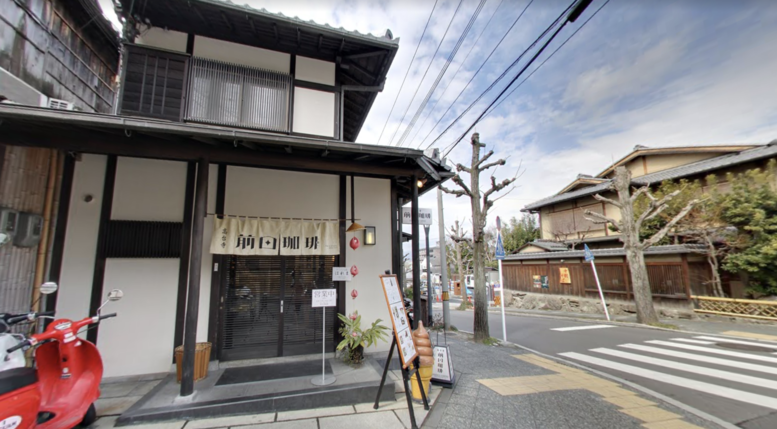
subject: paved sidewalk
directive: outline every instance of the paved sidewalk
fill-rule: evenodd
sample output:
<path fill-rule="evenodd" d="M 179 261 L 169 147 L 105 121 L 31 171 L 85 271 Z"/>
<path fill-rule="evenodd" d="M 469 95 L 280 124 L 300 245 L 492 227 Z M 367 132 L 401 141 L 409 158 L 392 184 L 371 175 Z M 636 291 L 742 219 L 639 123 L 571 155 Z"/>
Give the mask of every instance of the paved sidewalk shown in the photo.
<path fill-rule="evenodd" d="M 424 424 L 424 428 L 466 429 L 470 428 L 567 429 L 605 428 L 678 429 L 713 428 L 717 426 L 676 407 L 667 404 L 614 382 L 521 350 L 511 346 L 485 346 L 468 341 L 466 333 L 448 336 L 457 378 L 455 389 L 444 391 Z"/>
<path fill-rule="evenodd" d="M 148 424 L 125 426 L 134 429 L 215 429 L 225 428 L 248 429 L 363 429 L 367 428 L 404 429 L 411 427 L 409 413 L 402 383 L 399 371 L 391 371 L 385 388 L 395 388 L 397 402 L 382 402 L 378 410 L 373 410 L 374 398 L 364 398 L 364 403 L 354 405 L 335 407 L 216 418 L 172 421 Z M 118 417 L 158 383 L 161 379 L 152 379 L 110 383 L 106 383 L 101 386 L 101 397 L 96 403 L 97 412 L 100 417 L 89 429 L 113 429 Z M 414 413 L 419 427 L 430 412 L 423 409 L 422 404 L 414 404 Z M 430 405 L 434 404 L 441 392 L 441 387 L 432 386 L 429 396 Z"/>

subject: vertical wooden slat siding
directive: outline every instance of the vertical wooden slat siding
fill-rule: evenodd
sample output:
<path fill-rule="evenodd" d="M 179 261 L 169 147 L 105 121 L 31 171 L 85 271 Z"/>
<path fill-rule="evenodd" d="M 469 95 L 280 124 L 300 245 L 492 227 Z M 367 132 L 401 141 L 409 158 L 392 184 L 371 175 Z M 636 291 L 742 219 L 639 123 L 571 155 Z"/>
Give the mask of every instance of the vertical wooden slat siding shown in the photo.
<path fill-rule="evenodd" d="M 0 206 L 41 215 L 45 201 L 45 192 L 51 157 L 51 149 L 33 148 L 14 146 L 4 146 L 5 150 L 0 169 Z M 29 311 L 37 256 L 37 247 L 23 248 L 7 244 L 0 248 L 0 303 L 2 303 L 2 312 L 18 312 Z"/>

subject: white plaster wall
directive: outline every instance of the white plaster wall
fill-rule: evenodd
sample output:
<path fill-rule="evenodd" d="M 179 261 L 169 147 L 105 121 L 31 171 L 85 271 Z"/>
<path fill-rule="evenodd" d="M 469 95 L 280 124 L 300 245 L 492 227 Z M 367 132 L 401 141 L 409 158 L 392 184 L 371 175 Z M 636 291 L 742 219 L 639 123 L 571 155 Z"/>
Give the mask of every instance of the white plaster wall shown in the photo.
<path fill-rule="evenodd" d="M 141 33 L 136 39 L 137 44 L 186 53 L 187 40 L 188 34 L 176 31 L 163 29 L 158 27 L 152 27 L 141 32 Z"/>
<path fill-rule="evenodd" d="M 294 92 L 293 132 L 330 137 L 334 137 L 335 111 L 335 94 L 327 92 L 314 90 L 305 88 L 295 87 Z"/>
<path fill-rule="evenodd" d="M 112 258 L 107 260 L 103 288 L 105 293 L 117 287 L 125 292 L 122 301 L 110 304 L 106 311 L 119 313 L 118 317 L 102 324 L 98 336 L 97 344 L 103 356 L 106 377 L 166 372 L 170 369 L 173 348 L 180 259 L 137 259 Z M 117 167 L 111 218 L 117 220 L 132 220 L 182 222 L 183 217 L 187 166 L 185 162 L 119 157 L 117 161 Z"/>
<path fill-rule="evenodd" d="M 225 211 L 229 214 L 273 217 L 318 218 L 334 219 L 338 217 L 339 177 L 335 175 L 328 175 L 230 166 L 228 170 L 225 197 Z"/>
<path fill-rule="evenodd" d="M 80 161 L 76 162 L 74 172 L 68 219 L 57 303 L 57 317 L 78 320 L 88 316 L 89 311 L 97 245 L 97 241 L 107 156 L 83 154 Z M 83 200 L 86 195 L 91 195 L 94 199 L 88 203 Z"/>
<path fill-rule="evenodd" d="M 346 285 L 346 311 L 350 313 L 357 310 L 362 317 L 362 327 L 367 328 L 377 319 L 382 319 L 382 324 L 391 328 L 391 323 L 384 294 L 378 276 L 392 269 L 391 240 L 391 214 L 390 181 L 385 179 L 362 178 L 356 177 L 355 182 L 356 217 L 363 226 L 376 226 L 376 245 L 366 247 L 363 243 L 364 232 L 346 233 L 346 267 L 356 265 L 359 271 L 358 275 Z M 388 342 L 381 342 L 369 349 L 369 352 L 386 351 L 390 347 L 391 336 Z M 354 235 L 358 238 L 361 244 L 355 251 L 348 244 Z M 347 198 L 348 216 L 350 216 L 350 178 L 347 182 Z M 355 289 L 359 293 L 356 299 L 351 299 L 350 292 Z"/>
<path fill-rule="evenodd" d="M 269 70 L 285 73 L 290 73 L 290 55 L 288 54 L 220 40 L 199 36 L 195 36 L 193 55 L 197 57 L 205 58 Z"/>
<path fill-rule="evenodd" d="M 295 72 L 295 79 L 300 80 L 334 86 L 335 84 L 335 63 L 315 59 L 299 56 L 296 57 Z"/>

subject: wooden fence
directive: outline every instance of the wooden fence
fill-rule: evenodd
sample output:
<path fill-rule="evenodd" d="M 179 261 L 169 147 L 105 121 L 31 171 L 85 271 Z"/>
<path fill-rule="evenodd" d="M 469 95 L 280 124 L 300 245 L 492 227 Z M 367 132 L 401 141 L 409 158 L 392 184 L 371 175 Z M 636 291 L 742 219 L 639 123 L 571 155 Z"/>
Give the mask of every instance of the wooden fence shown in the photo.
<path fill-rule="evenodd" d="M 692 296 L 695 306 L 695 312 L 700 313 L 712 314 L 725 316 L 742 317 L 769 320 L 777 320 L 777 302 L 740 299 L 736 299 L 696 296 Z"/>
<path fill-rule="evenodd" d="M 507 263 L 503 265 L 505 286 L 511 290 L 536 293 L 581 296 L 594 296 L 598 294 L 595 278 L 590 264 L 574 262 L 559 264 L 517 264 Z M 704 262 L 647 262 L 647 269 L 653 295 L 658 298 L 667 299 L 689 299 L 692 294 L 712 294 L 709 282 L 711 276 L 710 267 Z M 632 287 L 627 263 L 597 263 L 596 268 L 604 294 L 628 300 L 632 299 Z M 534 276 L 548 276 L 548 289 L 535 287 Z M 560 268 L 569 269 L 571 283 L 567 284 L 560 283 Z"/>

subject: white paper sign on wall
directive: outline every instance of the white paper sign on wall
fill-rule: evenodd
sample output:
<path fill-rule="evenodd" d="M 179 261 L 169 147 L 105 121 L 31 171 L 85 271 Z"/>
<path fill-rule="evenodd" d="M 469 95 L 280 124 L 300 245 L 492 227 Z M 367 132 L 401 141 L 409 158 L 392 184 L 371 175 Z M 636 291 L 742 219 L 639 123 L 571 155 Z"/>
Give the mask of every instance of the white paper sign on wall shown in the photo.
<path fill-rule="evenodd" d="M 419 208 L 419 225 L 432 225 L 432 209 Z M 402 224 L 412 224 L 412 207 L 402 207 Z"/>
<path fill-rule="evenodd" d="M 432 381 L 443 383 L 453 383 L 454 377 L 453 366 L 448 346 L 435 346 L 433 350 L 433 355 L 435 360 L 433 368 Z"/>
<path fill-rule="evenodd" d="M 336 306 L 337 296 L 336 289 L 312 289 L 312 307 L 316 308 L 321 307 L 332 307 Z"/>
<path fill-rule="evenodd" d="M 352 275 L 350 271 L 350 268 L 346 267 L 333 267 L 333 274 L 332 272 L 333 281 L 352 281 Z"/>

